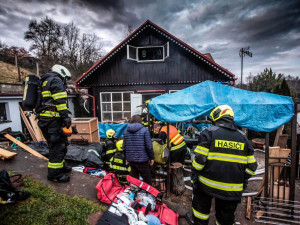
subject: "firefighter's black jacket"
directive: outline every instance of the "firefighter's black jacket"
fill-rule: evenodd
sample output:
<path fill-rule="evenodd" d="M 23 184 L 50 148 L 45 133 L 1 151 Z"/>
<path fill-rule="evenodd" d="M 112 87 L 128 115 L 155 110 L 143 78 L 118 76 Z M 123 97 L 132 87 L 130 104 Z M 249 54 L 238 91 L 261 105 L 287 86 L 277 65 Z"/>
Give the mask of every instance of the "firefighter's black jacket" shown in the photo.
<path fill-rule="evenodd" d="M 106 163 L 109 164 L 110 159 L 113 157 L 117 150 L 116 149 L 116 145 L 114 141 L 114 140 L 107 138 L 105 140 L 105 144 L 104 148 L 105 150 L 105 154 L 104 158 Z"/>
<path fill-rule="evenodd" d="M 49 72 L 47 73 L 42 75 L 41 80 L 41 87 L 42 103 L 39 108 L 39 114 L 41 118 L 50 118 L 57 117 L 64 118 L 68 117 L 68 112 L 67 97 L 66 88 L 62 80 L 56 72 Z"/>
<path fill-rule="evenodd" d="M 199 188 L 203 191 L 208 194 L 224 200 L 240 200 L 242 193 L 244 184 L 245 184 L 250 176 L 254 175 L 257 167 L 257 163 L 254 157 L 254 149 L 243 132 L 239 130 L 233 125 L 227 126 L 222 126 L 225 124 L 217 124 L 217 126 L 212 126 L 203 131 L 200 136 L 198 145 L 194 152 L 195 152 L 195 158 L 193 162 L 193 168 L 198 174 L 197 188 Z"/>
<path fill-rule="evenodd" d="M 128 175 L 129 174 L 131 170 L 130 166 L 128 166 L 127 167 L 125 158 L 123 152 L 117 151 L 114 156 L 110 159 L 110 170 L 111 170 L 116 174 L 120 181 L 126 181 L 126 175 Z"/>

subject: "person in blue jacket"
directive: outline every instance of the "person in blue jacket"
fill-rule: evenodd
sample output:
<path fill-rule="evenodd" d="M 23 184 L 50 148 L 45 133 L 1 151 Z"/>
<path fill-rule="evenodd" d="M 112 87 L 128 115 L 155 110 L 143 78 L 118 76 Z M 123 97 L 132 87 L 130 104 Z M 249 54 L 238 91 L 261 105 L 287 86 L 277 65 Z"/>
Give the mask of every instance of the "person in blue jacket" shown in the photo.
<path fill-rule="evenodd" d="M 130 175 L 138 179 L 140 175 L 143 179 L 143 181 L 151 185 L 151 167 L 154 162 L 154 155 L 152 143 L 149 130 L 142 125 L 142 121 L 140 115 L 134 115 L 131 119 L 129 125 L 124 134 L 123 149 L 125 156 L 125 160 L 130 163 L 131 169 Z"/>

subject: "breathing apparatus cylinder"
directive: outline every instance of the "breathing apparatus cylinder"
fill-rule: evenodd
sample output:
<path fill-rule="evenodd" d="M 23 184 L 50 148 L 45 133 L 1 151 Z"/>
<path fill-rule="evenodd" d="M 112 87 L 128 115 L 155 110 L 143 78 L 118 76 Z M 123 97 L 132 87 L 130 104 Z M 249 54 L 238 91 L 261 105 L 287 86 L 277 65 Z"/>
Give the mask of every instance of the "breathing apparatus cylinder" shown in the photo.
<path fill-rule="evenodd" d="M 27 75 L 25 81 L 25 86 L 24 91 L 22 104 L 25 111 L 31 111 L 36 107 L 38 96 L 38 91 L 40 80 L 36 75 Z"/>

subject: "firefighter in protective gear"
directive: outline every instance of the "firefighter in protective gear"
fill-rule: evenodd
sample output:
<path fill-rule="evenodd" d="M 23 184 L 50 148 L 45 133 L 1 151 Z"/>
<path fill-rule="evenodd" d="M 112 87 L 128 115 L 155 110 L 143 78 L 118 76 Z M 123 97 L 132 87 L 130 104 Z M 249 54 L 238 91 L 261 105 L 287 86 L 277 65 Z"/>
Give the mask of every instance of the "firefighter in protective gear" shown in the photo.
<path fill-rule="evenodd" d="M 67 167 L 65 163 L 64 158 L 67 152 L 67 147 L 68 143 L 67 136 L 63 132 L 63 127 L 69 128 L 71 125 L 71 120 L 69 116 L 66 87 L 66 80 L 71 78 L 71 74 L 68 69 L 60 65 L 54 65 L 48 73 L 42 75 L 40 89 L 41 91 L 39 107 L 35 108 L 39 119 L 38 124 L 47 142 L 49 149 L 48 175 L 48 179 L 52 181 L 63 182 L 69 181 L 70 177 L 63 173 L 71 172 L 71 167 Z"/>
<path fill-rule="evenodd" d="M 187 146 L 184 140 L 183 136 L 181 136 L 181 135 L 177 129 L 177 128 L 172 125 L 169 125 L 169 130 L 170 150 L 170 162 L 180 162 L 183 166 L 185 158 L 185 157 L 187 150 Z M 167 126 L 163 126 L 160 130 L 158 138 L 162 140 L 165 144 L 167 140 Z"/>
<path fill-rule="evenodd" d="M 116 144 L 117 151 L 114 156 L 110 159 L 110 170 L 114 173 L 115 173 L 120 183 L 127 183 L 126 176 L 130 174 L 131 169 L 129 165 L 126 165 L 126 162 L 125 157 L 123 151 L 123 140 L 119 140 Z"/>
<path fill-rule="evenodd" d="M 148 104 L 150 101 L 151 100 L 147 100 L 146 102 L 145 100 L 145 109 L 144 107 L 143 111 L 141 115 L 142 123 L 145 127 L 149 128 L 148 127 L 150 128 L 151 131 L 153 125 L 152 122 L 153 124 L 153 119 L 154 117 L 150 114 L 148 112 Z"/>
<path fill-rule="evenodd" d="M 115 136 L 116 138 L 115 133 L 116 133 L 115 130 L 111 129 L 108 129 L 106 132 L 106 137 L 104 145 L 104 153 L 105 169 L 108 170 L 109 168 L 110 163 L 110 159 L 113 157 L 117 150 L 116 149 Z"/>
<path fill-rule="evenodd" d="M 222 105 L 217 107 L 211 112 L 210 117 L 213 125 L 202 132 L 199 138 L 198 147 L 194 150 L 195 156 L 193 163 L 193 199 L 192 203 L 194 224 L 208 224 L 212 198 L 215 198 L 216 223 L 224 225 L 234 224 L 234 214 L 237 206 L 241 199 L 243 190 L 249 178 L 254 175 L 257 167 L 256 161 L 254 157 L 254 149 L 243 132 L 238 130 L 233 120 L 235 114 L 229 105 Z"/>

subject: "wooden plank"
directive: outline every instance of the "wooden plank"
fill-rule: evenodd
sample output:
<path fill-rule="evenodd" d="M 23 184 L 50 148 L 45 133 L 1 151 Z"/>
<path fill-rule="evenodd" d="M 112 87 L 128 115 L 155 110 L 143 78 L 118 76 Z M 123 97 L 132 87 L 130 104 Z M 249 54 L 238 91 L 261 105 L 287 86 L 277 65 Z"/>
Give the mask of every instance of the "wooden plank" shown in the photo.
<path fill-rule="evenodd" d="M 37 120 L 35 120 L 35 116 L 36 115 L 32 114 L 29 116 L 29 120 L 31 124 L 35 134 L 37 141 L 46 141 L 37 123 Z"/>
<path fill-rule="evenodd" d="M 2 148 L 0 148 L 0 157 L 2 160 L 11 158 L 15 156 L 16 154 L 17 156 L 17 153 L 11 152 L 6 150 Z"/>
<path fill-rule="evenodd" d="M 274 146 L 278 146 L 279 136 L 282 135 L 283 129 L 284 129 L 284 125 L 283 125 L 281 126 L 277 129 L 277 130 L 274 142 L 273 146 L 276 147 Z"/>
<path fill-rule="evenodd" d="M 280 159 L 280 162 L 281 164 L 286 162 L 287 159 L 290 152 L 290 149 L 282 149 L 278 147 L 270 147 L 269 156 L 269 157 L 273 157 L 286 158 L 284 159 Z M 274 167 L 274 182 L 277 182 L 278 179 L 281 172 L 282 172 L 283 168 L 278 166 L 279 167 Z M 270 159 L 269 162 L 270 163 L 278 162 L 278 160 L 276 159 Z M 271 171 L 269 171 L 269 182 L 270 184 L 271 172 Z"/>
<path fill-rule="evenodd" d="M 256 196 L 257 196 L 257 197 L 261 195 L 262 198 L 264 193 L 264 191 L 263 193 L 264 189 L 265 176 L 264 174 L 263 179 L 261 183 L 260 187 Z"/>
<path fill-rule="evenodd" d="M 278 142 L 278 146 L 281 148 L 286 148 L 287 147 L 288 135 L 289 134 L 283 134 L 279 136 Z"/>
<path fill-rule="evenodd" d="M 260 219 L 260 217 L 264 215 L 264 210 L 261 210 L 257 212 L 256 215 L 256 219 Z"/>
<path fill-rule="evenodd" d="M 246 214 L 246 218 L 250 220 L 251 214 L 251 198 L 252 197 L 248 196 L 247 203 Z"/>
<path fill-rule="evenodd" d="M 24 111 L 22 109 L 20 105 L 19 107 L 20 113 L 24 123 L 26 127 L 30 134 L 30 135 L 35 143 L 37 140 L 37 139 L 34 132 L 32 127 L 27 118 L 25 115 Z"/>
<path fill-rule="evenodd" d="M 34 150 L 20 141 L 19 141 L 10 135 L 8 134 L 3 135 L 9 140 L 13 142 L 21 147 L 32 154 L 38 157 L 48 161 L 48 158 L 47 158 Z"/>

